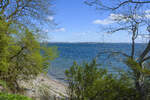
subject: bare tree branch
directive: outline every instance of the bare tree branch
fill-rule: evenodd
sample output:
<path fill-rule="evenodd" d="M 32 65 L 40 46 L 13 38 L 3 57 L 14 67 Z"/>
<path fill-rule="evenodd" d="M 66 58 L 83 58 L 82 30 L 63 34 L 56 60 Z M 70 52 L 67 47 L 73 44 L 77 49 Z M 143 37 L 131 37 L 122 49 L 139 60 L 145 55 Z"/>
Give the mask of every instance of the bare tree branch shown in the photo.
<path fill-rule="evenodd" d="M 120 27 L 122 28 L 118 28 L 113 30 L 110 30 L 106 33 L 114 33 L 118 31 L 127 30 L 130 28 L 128 27 Z"/>
<path fill-rule="evenodd" d="M 150 39 L 149 42 L 147 45 L 147 46 L 143 52 L 140 56 L 138 60 L 139 60 L 139 61 L 141 64 L 144 58 L 150 51 Z"/>
<path fill-rule="evenodd" d="M 22 3 L 22 5 L 18 4 L 22 1 L 18 0 L 16 2 L 16 6 L 17 6 L 14 12 L 12 12 L 9 16 L 8 15 L 6 19 L 8 20 L 9 19 L 13 16 L 17 16 L 15 15 L 17 14 L 23 10 L 24 8 L 28 6 L 28 4 L 32 1 L 30 0 L 25 3 L 26 4 Z M 23 4 L 24 4 L 24 5 L 23 6 Z"/>
<path fill-rule="evenodd" d="M 4 4 L 5 5 L 1 6 L 2 10 L 1 10 L 0 14 L 3 14 L 7 6 L 9 5 L 10 1 L 11 0 L 6 0 L 4 1 L 4 0 L 0 2 Z"/>
<path fill-rule="evenodd" d="M 134 3 L 150 3 L 150 0 L 147 0 L 143 1 L 145 0 L 141 1 L 136 0 L 138 1 L 130 0 L 128 0 L 129 2 Z"/>
<path fill-rule="evenodd" d="M 142 62 L 146 61 L 150 59 L 150 56 L 147 57 L 142 60 Z"/>
<path fill-rule="evenodd" d="M 106 5 L 101 1 L 103 0 L 94 0 L 90 1 L 92 0 L 88 0 L 86 1 L 85 2 L 85 3 L 91 6 L 93 6 L 93 4 L 95 4 L 99 6 L 100 7 L 102 8 L 100 9 L 112 10 L 116 10 L 120 8 L 125 5 L 130 4 L 128 3 L 135 4 L 145 4 L 148 3 L 146 4 L 150 3 L 150 0 L 144 0 L 146 1 L 142 0 L 144 1 L 139 0 L 141 1 L 137 0 L 129 0 L 123 1 L 119 3 L 115 6 L 113 7 Z M 118 2 L 116 1 L 115 1 L 113 2 Z"/>
<path fill-rule="evenodd" d="M 150 3 L 150 0 L 144 1 L 136 1 L 132 0 L 129 0 L 122 2 L 117 6 L 109 9 L 115 10 L 126 4 L 130 3 L 139 4 Z"/>

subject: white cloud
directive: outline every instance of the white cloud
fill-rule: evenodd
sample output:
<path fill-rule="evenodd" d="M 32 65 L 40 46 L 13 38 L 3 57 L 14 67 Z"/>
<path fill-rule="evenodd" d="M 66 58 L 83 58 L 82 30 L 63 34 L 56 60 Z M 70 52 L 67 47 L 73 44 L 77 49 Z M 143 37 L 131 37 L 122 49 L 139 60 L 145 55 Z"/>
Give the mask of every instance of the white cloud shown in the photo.
<path fill-rule="evenodd" d="M 121 14 L 117 14 L 111 13 L 108 17 L 102 20 L 98 19 L 93 21 L 93 24 L 98 24 L 105 25 L 112 24 L 116 22 L 125 22 L 130 20 L 131 19 L 127 16 L 125 16 Z M 136 19 L 140 19 L 144 17 L 137 15 L 132 16 Z M 150 18 L 150 14 L 146 14 L 145 16 L 146 18 Z M 147 12 L 148 12 L 148 11 L 147 10 Z"/>
<path fill-rule="evenodd" d="M 57 32 L 65 32 L 66 31 L 65 28 L 58 28 L 54 31 Z"/>
<path fill-rule="evenodd" d="M 51 21 L 55 19 L 54 18 L 53 16 L 48 16 L 47 19 Z"/>
<path fill-rule="evenodd" d="M 111 13 L 107 18 L 103 19 L 104 20 L 98 19 L 93 21 L 93 24 L 98 24 L 105 25 L 112 24 L 119 21 L 121 22 L 125 22 L 130 20 L 131 19 L 127 16 L 121 14 L 117 14 Z M 145 14 L 141 15 L 136 14 L 132 16 L 136 19 L 141 19 L 146 18 L 150 19 L 150 9 L 149 9 L 145 11 Z"/>
<path fill-rule="evenodd" d="M 150 9 L 148 10 L 146 10 L 145 13 L 150 13 Z"/>
<path fill-rule="evenodd" d="M 145 16 L 144 14 L 145 18 L 148 18 L 149 20 L 150 16 L 150 9 L 149 9 L 145 11 Z"/>
<path fill-rule="evenodd" d="M 150 35 L 148 34 L 141 34 L 143 35 L 139 35 L 138 38 L 150 38 Z"/>
<path fill-rule="evenodd" d="M 97 20 L 93 21 L 93 24 L 99 24 L 106 25 L 114 23 L 113 22 L 113 21 L 106 19 L 102 20 Z"/>
<path fill-rule="evenodd" d="M 120 14 L 112 14 L 114 13 L 110 14 L 109 19 L 113 20 L 114 22 L 117 21 L 121 21 L 125 22 L 130 20 L 129 16 L 127 16 Z M 137 19 L 141 19 L 143 17 L 137 14 L 135 14 L 134 13 L 133 18 Z"/>
<path fill-rule="evenodd" d="M 45 29 L 44 32 L 46 32 L 46 33 L 50 31 L 47 29 Z"/>
<path fill-rule="evenodd" d="M 146 14 L 145 17 L 149 19 L 150 18 L 150 14 Z"/>
<path fill-rule="evenodd" d="M 116 20 L 121 20 L 125 17 L 121 14 L 113 14 L 113 13 L 109 15 L 108 19 L 115 21 Z"/>
<path fill-rule="evenodd" d="M 114 13 L 110 14 L 107 18 L 102 20 L 98 19 L 93 21 L 93 24 L 99 24 L 106 25 L 114 23 L 117 21 L 126 21 L 128 19 L 124 18 L 126 17 L 121 14 L 112 14 Z"/>

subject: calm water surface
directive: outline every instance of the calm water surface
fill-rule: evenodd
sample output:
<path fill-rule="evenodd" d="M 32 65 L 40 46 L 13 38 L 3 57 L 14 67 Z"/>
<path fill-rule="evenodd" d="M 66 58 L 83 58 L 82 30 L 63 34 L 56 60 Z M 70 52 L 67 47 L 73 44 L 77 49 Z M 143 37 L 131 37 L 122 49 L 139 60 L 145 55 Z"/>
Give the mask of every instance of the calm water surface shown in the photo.
<path fill-rule="evenodd" d="M 48 46 L 56 46 L 58 47 L 59 57 L 55 59 L 55 60 L 51 62 L 51 66 L 48 73 L 49 74 L 55 78 L 60 80 L 64 80 L 65 77 L 64 72 L 66 69 L 70 68 L 74 61 L 78 61 L 76 62 L 80 64 L 83 62 L 89 62 L 97 56 L 100 52 L 109 51 L 116 51 L 125 52 L 126 54 L 130 54 L 131 50 L 131 44 L 125 43 L 49 43 Z M 101 56 L 97 58 L 97 62 L 103 64 L 103 68 L 104 67 L 110 70 L 114 68 L 120 68 L 127 69 L 127 67 L 120 61 L 125 57 L 121 56 L 111 57 L 108 58 L 108 54 L 101 54 Z M 139 55 L 144 48 L 145 48 L 145 44 L 136 44 L 136 55 Z"/>

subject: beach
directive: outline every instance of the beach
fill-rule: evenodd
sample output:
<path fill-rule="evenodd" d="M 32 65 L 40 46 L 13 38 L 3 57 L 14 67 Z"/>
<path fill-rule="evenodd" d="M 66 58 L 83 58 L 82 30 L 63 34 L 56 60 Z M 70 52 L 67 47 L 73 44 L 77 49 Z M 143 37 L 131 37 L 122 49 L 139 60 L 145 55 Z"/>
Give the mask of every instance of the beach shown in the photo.
<path fill-rule="evenodd" d="M 67 86 L 68 85 L 55 79 L 50 76 L 43 74 L 39 74 L 41 75 L 38 75 L 36 79 L 33 79 L 27 82 L 20 82 L 21 87 L 25 88 L 25 94 L 23 94 L 29 97 L 33 98 L 37 100 L 50 100 L 48 99 L 52 100 L 54 99 L 59 100 L 63 98 L 64 100 L 64 98 L 68 98 L 67 91 L 66 93 Z"/>

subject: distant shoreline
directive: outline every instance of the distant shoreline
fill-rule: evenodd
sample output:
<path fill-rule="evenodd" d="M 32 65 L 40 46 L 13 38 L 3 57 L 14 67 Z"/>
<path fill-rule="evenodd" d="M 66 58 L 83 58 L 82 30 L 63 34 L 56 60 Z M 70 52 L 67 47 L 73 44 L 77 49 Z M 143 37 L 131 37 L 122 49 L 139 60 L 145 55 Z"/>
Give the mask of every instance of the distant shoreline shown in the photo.
<path fill-rule="evenodd" d="M 54 44 L 52 43 L 57 44 L 61 43 L 64 44 L 132 44 L 129 42 L 119 42 L 121 43 L 117 42 L 116 43 L 114 42 L 48 42 L 46 43 L 50 43 Z M 135 43 L 138 44 L 148 44 L 146 43 Z"/>

